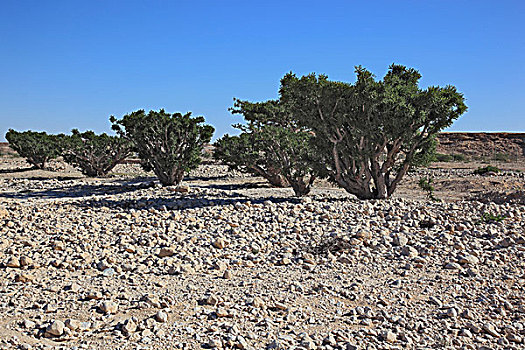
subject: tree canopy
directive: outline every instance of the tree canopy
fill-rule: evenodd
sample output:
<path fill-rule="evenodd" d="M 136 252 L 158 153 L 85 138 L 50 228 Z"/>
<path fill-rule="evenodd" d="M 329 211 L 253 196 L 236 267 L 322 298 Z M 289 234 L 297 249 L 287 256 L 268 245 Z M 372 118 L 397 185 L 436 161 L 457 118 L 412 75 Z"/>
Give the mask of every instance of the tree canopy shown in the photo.
<path fill-rule="evenodd" d="M 79 168 L 84 175 L 95 177 L 96 176 L 105 176 L 119 163 L 127 157 L 132 152 L 132 143 L 122 137 L 110 136 L 105 133 L 98 135 L 91 131 L 81 132 L 73 128 L 71 136 L 60 136 L 63 159 L 68 163 Z"/>
<path fill-rule="evenodd" d="M 391 65 L 388 72 L 382 80 L 376 81 L 372 73 L 360 66 L 356 67 L 357 80 L 353 84 L 328 80 L 328 76 L 311 74 L 301 77 L 291 73 L 285 75 L 281 81 L 280 98 L 292 114 L 298 125 L 311 130 L 314 135 L 312 142 L 315 152 L 322 160 L 316 163 L 329 178 L 347 191 L 362 199 L 379 198 L 386 198 L 392 195 L 406 172 L 418 161 L 425 158 L 427 153 L 432 149 L 433 141 L 438 132 L 451 125 L 453 121 L 467 110 L 463 96 L 454 86 L 420 88 L 418 84 L 421 76 L 417 70 L 399 65 Z"/>
<path fill-rule="evenodd" d="M 185 114 L 177 113 L 171 114 L 162 109 L 158 111 L 152 110 L 147 113 L 143 110 L 139 110 L 126 115 L 119 120 L 113 116 L 109 117 L 114 129 L 122 136 L 133 142 L 141 160 L 144 169 L 153 171 L 163 185 L 171 185 L 178 184 L 182 181 L 184 174 L 195 168 L 200 164 L 203 146 L 210 142 L 214 130 L 212 126 L 204 124 L 204 117 L 191 117 L 191 111 Z"/>
<path fill-rule="evenodd" d="M 238 136 L 225 136 L 216 142 L 215 156 L 227 164 L 232 168 L 262 176 L 275 186 L 282 187 L 288 185 L 292 187 L 297 196 L 308 194 L 317 175 L 312 165 L 314 156 L 309 145 L 311 134 L 299 127 L 285 105 L 278 100 L 270 100 L 262 102 L 252 102 L 235 99 L 234 107 L 230 109 L 231 113 L 242 115 L 247 123 L 233 125 L 243 132 Z"/>
<path fill-rule="evenodd" d="M 56 135 L 50 135 L 45 132 L 37 132 L 29 130 L 23 132 L 19 132 L 12 129 L 9 129 L 5 136 L 11 148 L 17 152 L 20 156 L 25 158 L 27 162 L 37 169 L 41 169 L 45 168 L 47 162 L 51 159 L 58 157 L 60 154 L 60 149 L 58 145 L 58 140 Z"/>

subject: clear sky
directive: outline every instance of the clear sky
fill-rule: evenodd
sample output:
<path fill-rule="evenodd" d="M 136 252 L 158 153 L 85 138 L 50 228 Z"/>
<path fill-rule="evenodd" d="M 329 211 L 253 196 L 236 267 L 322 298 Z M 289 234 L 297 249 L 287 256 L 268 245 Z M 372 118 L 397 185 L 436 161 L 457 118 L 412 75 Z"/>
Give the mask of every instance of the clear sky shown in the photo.
<path fill-rule="evenodd" d="M 0 0 L 0 137 L 2 141 L 8 128 L 66 132 L 73 128 L 110 132 L 109 115 L 121 116 L 137 109 L 165 109 L 170 112 L 191 111 L 216 127 L 216 137 L 233 130 L 229 125 L 240 121 L 239 116 L 231 116 L 227 110 L 232 104 L 233 97 L 258 101 L 276 97 L 280 78 L 289 70 L 301 75 L 313 72 L 324 73 L 334 80 L 354 82 L 353 66 L 361 64 L 381 78 L 393 62 L 416 68 L 422 73 L 422 86 L 454 84 L 465 94 L 469 110 L 449 131 L 525 131 L 525 1 L 442 0 L 398 1 L 284 1 L 227 1 L 136 1 L 86 0 L 48 1 Z"/>

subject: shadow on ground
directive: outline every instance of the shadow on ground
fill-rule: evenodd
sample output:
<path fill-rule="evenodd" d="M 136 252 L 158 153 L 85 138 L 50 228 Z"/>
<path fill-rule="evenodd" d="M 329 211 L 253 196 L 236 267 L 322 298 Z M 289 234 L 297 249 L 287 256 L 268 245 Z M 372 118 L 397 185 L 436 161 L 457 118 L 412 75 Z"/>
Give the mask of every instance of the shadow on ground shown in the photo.
<path fill-rule="evenodd" d="M 226 180 L 231 179 L 231 176 L 227 174 L 223 174 L 225 175 L 209 176 L 191 176 L 189 175 L 184 178 L 185 181 L 209 181 L 222 180 Z"/>
<path fill-rule="evenodd" d="M 267 183 L 263 182 L 252 182 L 248 183 L 242 183 L 220 184 L 208 184 L 204 185 L 200 184 L 195 184 L 191 186 L 193 187 L 202 188 L 206 188 L 222 190 L 229 191 L 246 189 L 267 188 L 272 188 Z"/>
<path fill-rule="evenodd" d="M 0 169 L 0 174 L 10 174 L 27 172 L 33 170 L 35 170 L 35 168 L 31 167 L 27 167 L 25 168 L 7 169 Z"/>
<path fill-rule="evenodd" d="M 152 187 L 154 184 L 151 178 L 143 178 L 130 181 L 120 181 L 107 184 L 79 184 L 71 186 L 56 187 L 54 188 L 42 190 L 35 190 L 27 189 L 14 192 L 8 192 L 0 193 L 0 197 L 9 198 L 25 199 L 30 198 L 55 199 L 60 198 L 79 198 L 97 195 L 112 195 L 135 191 Z M 72 177 L 73 178 L 65 177 L 59 180 L 79 179 Z M 35 180 L 43 180 L 40 178 L 35 178 Z"/>
<path fill-rule="evenodd" d="M 266 189 L 270 188 L 265 182 L 245 183 L 221 184 L 212 183 L 208 184 L 191 184 L 192 188 L 220 190 L 220 193 L 212 193 L 208 194 L 196 193 L 182 194 L 175 192 L 155 196 L 147 195 L 139 195 L 135 198 L 114 199 L 105 197 L 119 194 L 130 193 L 155 186 L 154 177 L 143 177 L 130 180 L 121 180 L 100 184 L 83 183 L 70 186 L 63 186 L 40 190 L 34 190 L 30 189 L 0 193 L 0 198 L 30 199 L 28 198 L 49 199 L 69 198 L 71 199 L 80 199 L 70 204 L 89 208 L 104 207 L 142 210 L 155 209 L 164 209 L 171 210 L 233 205 L 237 203 L 262 203 L 269 201 L 276 203 L 286 202 L 293 203 L 301 202 L 300 198 L 285 196 L 281 197 L 271 196 L 264 196 L 264 192 L 258 196 L 247 196 L 234 190 L 253 189 Z M 34 180 L 43 180 L 39 177 Z M 211 178 L 202 178 L 208 180 Z M 99 196 L 98 198 L 92 196 Z"/>
<path fill-rule="evenodd" d="M 107 207 L 127 210 L 131 209 L 138 210 L 147 210 L 151 209 L 164 210 L 175 210 L 192 209 L 221 206 L 235 205 L 239 203 L 243 204 L 249 202 L 253 204 L 262 204 L 267 201 L 275 203 L 281 203 L 285 202 L 292 203 L 299 203 L 302 201 L 297 198 L 275 197 L 264 197 L 254 198 L 236 194 L 232 194 L 225 198 L 225 193 L 219 198 L 203 197 L 198 195 L 192 196 L 187 195 L 182 197 L 171 196 L 153 197 L 145 197 L 136 199 L 126 200 L 100 199 L 90 200 L 74 203 L 76 206 L 93 208 L 102 207 Z"/>

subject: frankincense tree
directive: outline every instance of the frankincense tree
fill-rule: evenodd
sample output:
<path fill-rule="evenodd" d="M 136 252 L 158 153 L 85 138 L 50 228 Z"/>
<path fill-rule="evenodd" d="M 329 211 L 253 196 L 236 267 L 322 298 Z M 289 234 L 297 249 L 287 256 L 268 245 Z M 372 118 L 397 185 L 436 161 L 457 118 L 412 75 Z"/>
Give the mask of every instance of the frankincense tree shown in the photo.
<path fill-rule="evenodd" d="M 37 132 L 29 130 L 23 132 L 19 132 L 12 129 L 9 129 L 5 136 L 11 148 L 14 150 L 29 163 L 34 167 L 38 169 L 43 169 L 48 161 L 59 156 L 60 154 L 60 149 L 58 143 L 57 135 L 50 135 L 45 132 Z"/>
<path fill-rule="evenodd" d="M 200 165 L 203 146 L 211 141 L 214 130 L 212 126 L 204 124 L 204 117 L 191 117 L 191 111 L 185 114 L 177 113 L 169 114 L 162 109 L 158 111 L 151 110 L 147 113 L 143 110 L 139 110 L 126 115 L 119 120 L 113 116 L 109 117 L 113 127 L 120 135 L 133 143 L 145 170 L 152 170 L 163 185 L 178 185 L 183 180 L 184 174 Z"/>
<path fill-rule="evenodd" d="M 420 88 L 418 83 L 421 76 L 418 71 L 399 65 L 391 65 L 383 80 L 377 81 L 369 71 L 361 67 L 356 67 L 357 81 L 352 84 L 341 82 L 329 81 L 327 76 L 311 74 L 299 78 L 290 72 L 281 81 L 280 100 L 288 106 L 290 112 L 299 125 L 308 129 L 314 134 L 312 145 L 320 159 L 316 164 L 329 178 L 347 191 L 361 199 L 387 198 L 392 195 L 403 177 L 414 163 L 429 156 L 436 134 L 448 126 L 467 110 L 463 95 L 453 86 Z"/>
<path fill-rule="evenodd" d="M 234 107 L 229 110 L 233 113 L 242 115 L 247 123 L 246 125 L 238 124 L 234 126 L 243 132 L 238 136 L 225 136 L 216 142 L 215 157 L 227 164 L 232 168 L 262 176 L 275 186 L 282 187 L 286 185 L 290 185 L 298 197 L 309 193 L 312 185 L 318 175 L 312 165 L 314 156 L 309 145 L 311 134 L 297 126 L 286 106 L 276 99 L 257 103 L 235 99 Z"/>
<path fill-rule="evenodd" d="M 64 136 L 60 136 L 61 153 L 64 161 L 71 165 L 79 168 L 84 175 L 94 177 L 107 175 L 116 165 L 129 156 L 133 148 L 131 142 L 121 137 L 115 136 L 110 136 L 105 133 L 98 135 L 91 131 L 80 132 L 76 129 L 72 129 L 72 135 Z"/>

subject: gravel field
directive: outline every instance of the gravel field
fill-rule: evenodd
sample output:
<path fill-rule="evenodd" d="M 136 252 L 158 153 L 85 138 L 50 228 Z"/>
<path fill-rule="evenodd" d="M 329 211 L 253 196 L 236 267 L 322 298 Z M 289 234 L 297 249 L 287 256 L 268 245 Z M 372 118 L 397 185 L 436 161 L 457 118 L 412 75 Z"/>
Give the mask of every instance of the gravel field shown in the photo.
<path fill-rule="evenodd" d="M 3 158 L 0 169 L 0 349 L 343 349 L 525 349 L 525 230 L 524 173 L 515 165 L 497 176 L 477 177 L 469 170 L 441 168 L 421 170 L 409 176 L 393 200 L 361 201 L 321 181 L 307 198 L 293 198 L 293 190 L 269 188 L 261 179 L 227 171 L 223 166 L 204 165 L 192 173 L 178 189 L 159 186 L 135 164 L 120 165 L 109 178 L 89 179 L 59 162 L 50 164 L 54 171 L 30 171 L 21 159 Z M 445 201 L 429 203 L 415 184 L 420 176 L 431 174 L 436 178 L 436 196 Z M 488 195 L 492 192 L 501 194 L 495 204 Z"/>

